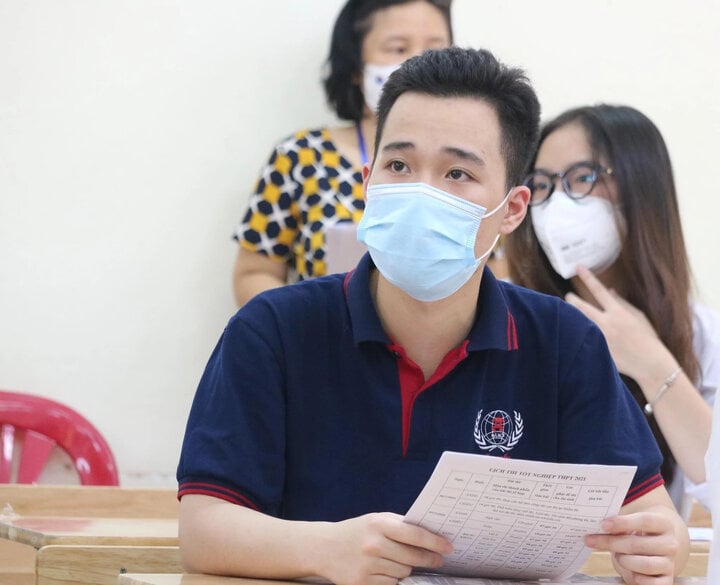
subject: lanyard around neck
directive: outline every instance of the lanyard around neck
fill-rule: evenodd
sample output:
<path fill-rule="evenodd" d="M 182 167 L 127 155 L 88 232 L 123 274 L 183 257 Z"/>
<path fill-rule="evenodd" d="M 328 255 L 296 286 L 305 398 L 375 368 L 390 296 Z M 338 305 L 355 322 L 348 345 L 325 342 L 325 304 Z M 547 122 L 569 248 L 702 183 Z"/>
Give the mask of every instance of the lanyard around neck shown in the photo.
<path fill-rule="evenodd" d="M 366 145 L 360 122 L 356 123 L 356 131 L 361 160 L 362 165 L 367 164 L 368 160 Z"/>

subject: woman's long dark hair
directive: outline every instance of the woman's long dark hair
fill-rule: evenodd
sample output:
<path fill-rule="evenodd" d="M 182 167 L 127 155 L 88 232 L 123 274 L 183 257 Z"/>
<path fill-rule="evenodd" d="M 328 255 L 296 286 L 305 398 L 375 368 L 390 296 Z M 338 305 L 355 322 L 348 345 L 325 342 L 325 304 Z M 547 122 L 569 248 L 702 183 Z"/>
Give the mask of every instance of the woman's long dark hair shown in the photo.
<path fill-rule="evenodd" d="M 693 350 L 693 325 L 690 305 L 691 273 L 682 231 L 670 158 L 664 140 L 654 123 L 639 111 L 627 106 L 598 105 L 572 109 L 545 124 L 541 132 L 540 144 L 554 131 L 569 124 L 579 124 L 585 129 L 596 163 L 602 155 L 612 169 L 620 207 L 627 229 L 618 263 L 626 299 L 646 315 L 661 340 L 682 367 L 690 380 L 698 381 L 699 365 Z M 517 230 L 506 239 L 505 247 L 512 281 L 532 289 L 562 297 L 572 289 L 570 281 L 564 279 L 554 271 L 538 242 L 531 221 L 527 218 Z M 667 483 L 673 480 L 675 460 L 653 417 L 648 421 L 664 457 L 662 473 Z M 643 407 L 646 400 L 637 383 L 628 377 L 622 376 L 638 403 Z"/>
<path fill-rule="evenodd" d="M 362 73 L 362 44 L 372 25 L 372 16 L 379 10 L 417 0 L 348 0 L 337 17 L 331 39 L 330 49 L 326 64 L 328 73 L 323 82 L 327 100 L 340 119 L 358 121 L 362 120 L 364 109 L 364 99 L 356 78 Z M 451 43 L 453 38 L 450 12 L 452 0 L 423 0 L 438 9 L 445 18 Z"/>

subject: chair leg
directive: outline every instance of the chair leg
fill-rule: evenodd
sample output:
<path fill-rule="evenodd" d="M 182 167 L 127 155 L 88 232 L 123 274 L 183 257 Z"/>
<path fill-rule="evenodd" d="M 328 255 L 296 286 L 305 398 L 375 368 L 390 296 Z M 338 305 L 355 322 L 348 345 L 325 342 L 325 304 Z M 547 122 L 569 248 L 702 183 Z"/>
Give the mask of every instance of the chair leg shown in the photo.
<path fill-rule="evenodd" d="M 15 427 L 8 424 L 6 424 L 1 426 L 0 435 L 1 446 L 0 459 L 0 483 L 10 483 L 14 451 L 15 431 Z"/>
<path fill-rule="evenodd" d="M 56 446 L 56 442 L 46 436 L 31 430 L 27 430 L 24 435 L 20 464 L 18 470 L 17 483 L 26 484 L 36 483 L 42 471 L 46 464 L 52 450 Z"/>

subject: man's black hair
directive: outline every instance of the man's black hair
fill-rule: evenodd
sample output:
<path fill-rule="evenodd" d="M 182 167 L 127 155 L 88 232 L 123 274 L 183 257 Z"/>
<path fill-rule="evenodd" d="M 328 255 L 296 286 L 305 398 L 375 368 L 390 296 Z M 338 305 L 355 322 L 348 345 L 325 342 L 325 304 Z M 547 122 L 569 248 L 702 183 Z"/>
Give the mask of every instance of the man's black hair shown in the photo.
<path fill-rule="evenodd" d="M 539 133 L 540 106 L 536 95 L 523 70 L 502 65 L 489 51 L 451 47 L 445 49 L 429 50 L 404 62 L 402 66 L 392 74 L 384 86 L 378 107 L 378 123 L 375 144 L 376 157 L 387 117 L 395 102 L 403 93 L 412 92 L 439 97 L 469 97 L 482 99 L 492 106 L 497 114 L 501 131 L 501 149 L 506 165 L 507 187 L 520 184 L 528 169 L 537 146 Z"/>

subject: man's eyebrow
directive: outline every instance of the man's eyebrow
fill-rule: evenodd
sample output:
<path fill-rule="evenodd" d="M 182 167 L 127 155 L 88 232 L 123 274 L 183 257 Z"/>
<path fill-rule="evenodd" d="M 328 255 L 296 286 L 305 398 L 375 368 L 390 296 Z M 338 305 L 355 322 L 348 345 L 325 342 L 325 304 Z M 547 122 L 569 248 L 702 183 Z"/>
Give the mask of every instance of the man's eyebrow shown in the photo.
<path fill-rule="evenodd" d="M 469 161 L 481 166 L 485 166 L 485 161 L 479 156 L 473 152 L 458 147 L 448 146 L 444 146 L 441 150 L 446 153 L 463 160 Z M 383 152 L 394 152 L 411 150 L 415 150 L 415 143 L 408 141 L 397 141 L 386 144 L 382 149 Z"/>
<path fill-rule="evenodd" d="M 485 166 L 485 161 L 481 157 L 474 153 L 474 152 L 459 148 L 457 147 L 447 146 L 442 148 L 443 151 L 456 157 L 465 160 L 473 162 L 481 166 Z"/>
<path fill-rule="evenodd" d="M 397 141 L 395 142 L 391 142 L 387 144 L 382 148 L 383 152 L 403 151 L 406 150 L 414 149 L 415 147 L 414 143 L 407 141 Z"/>

